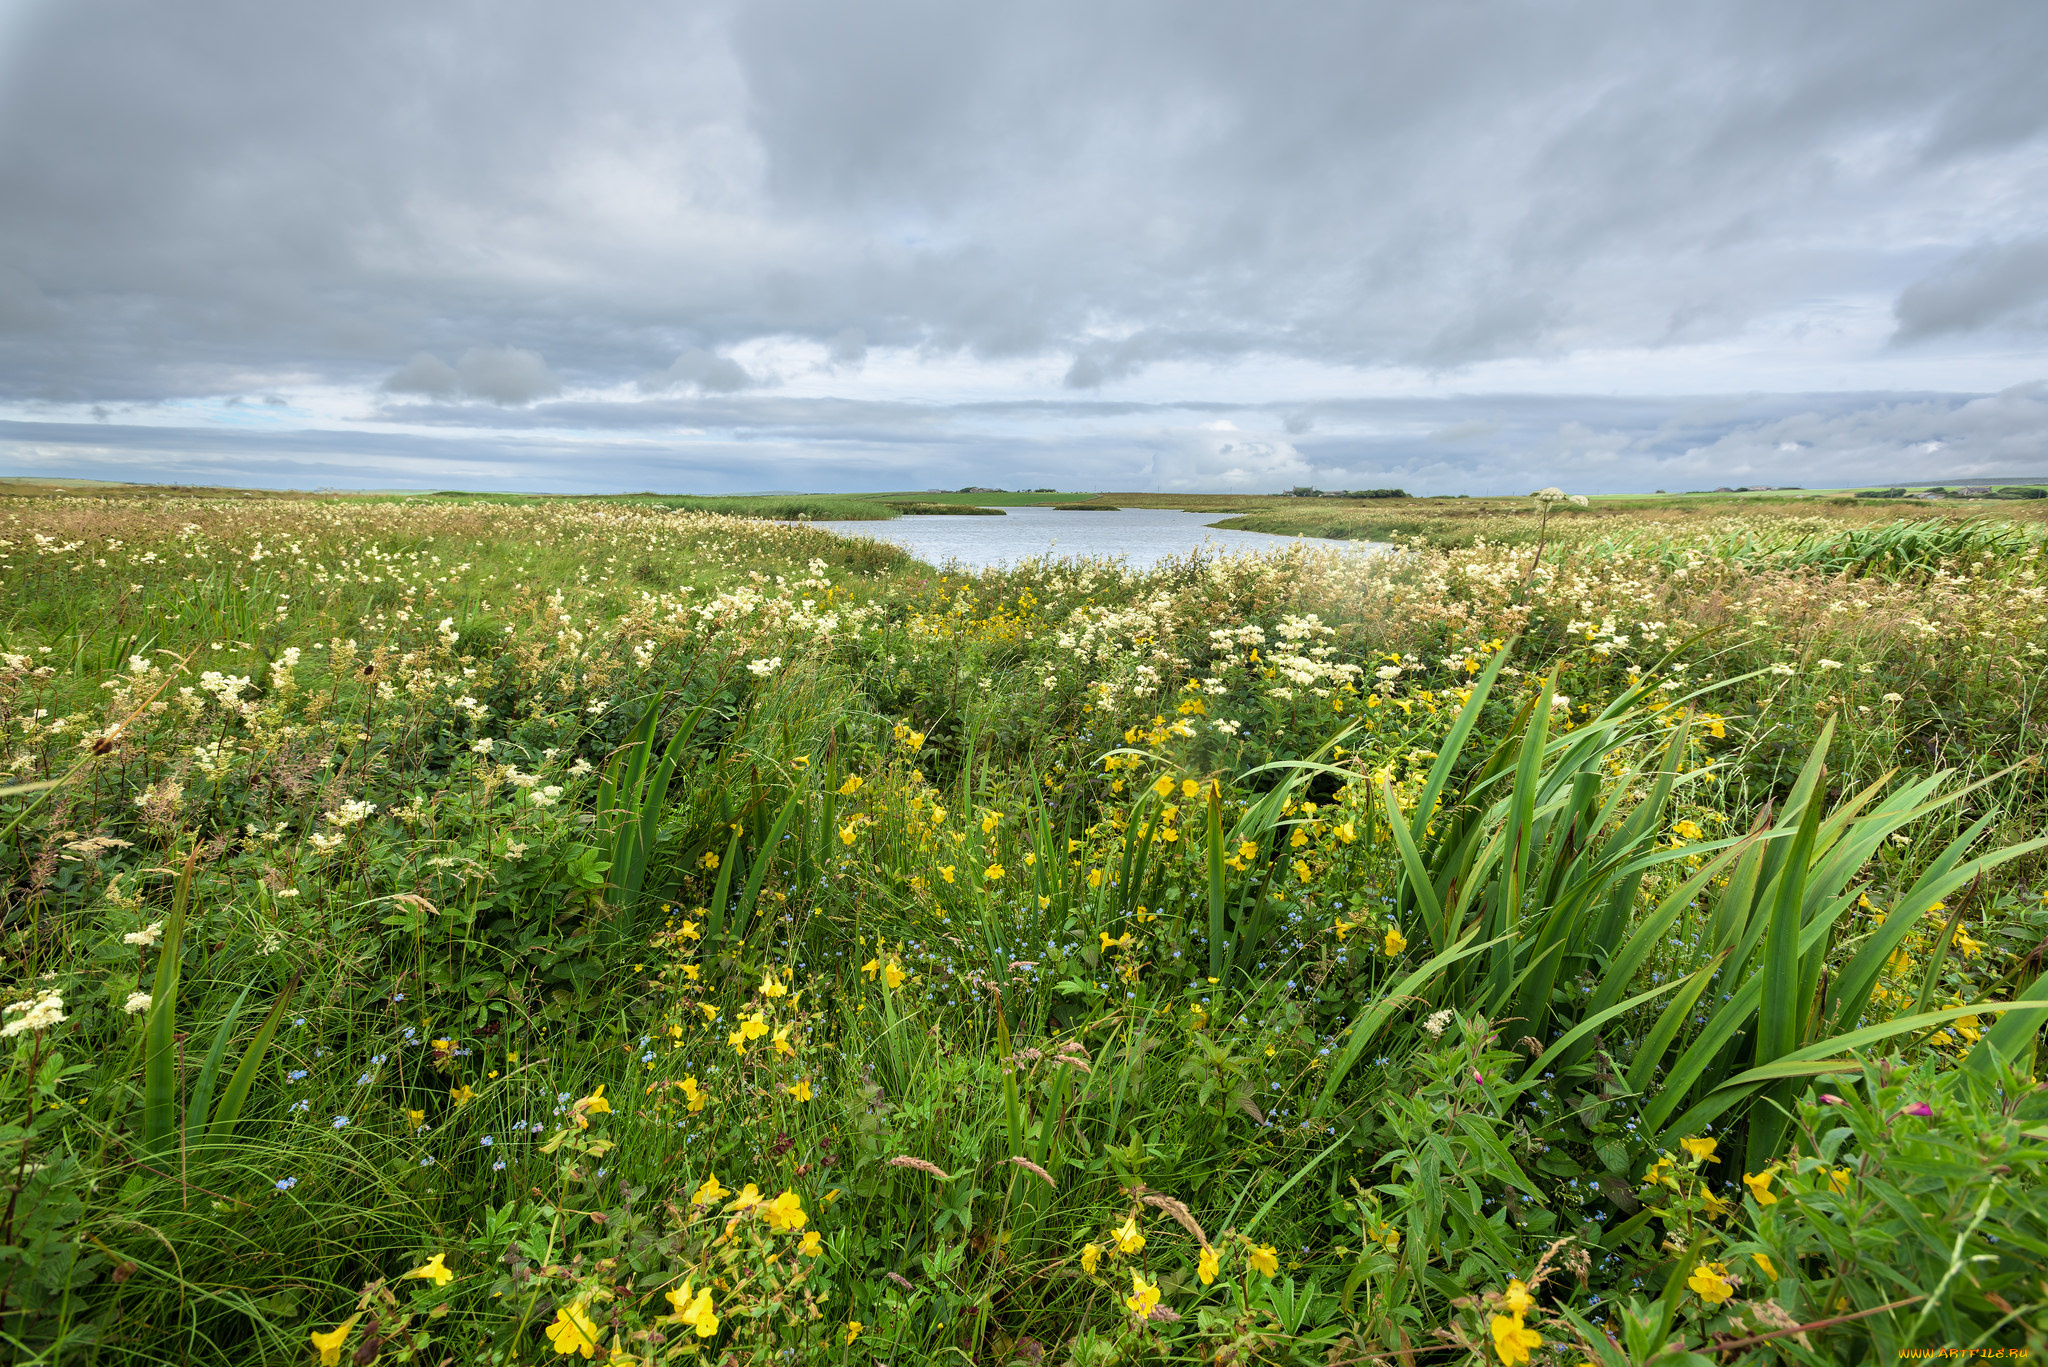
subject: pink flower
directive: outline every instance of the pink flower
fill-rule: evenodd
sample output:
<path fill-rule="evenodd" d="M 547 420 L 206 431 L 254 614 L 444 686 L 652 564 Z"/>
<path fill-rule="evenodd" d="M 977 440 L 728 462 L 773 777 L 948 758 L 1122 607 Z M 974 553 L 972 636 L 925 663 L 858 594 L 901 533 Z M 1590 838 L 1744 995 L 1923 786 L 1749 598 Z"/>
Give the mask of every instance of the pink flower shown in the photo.
<path fill-rule="evenodd" d="M 1818 1099 L 1820 1104 L 1828 1106 L 1834 1106 L 1846 1104 L 1842 1098 L 1832 1093 L 1821 1093 Z"/>
<path fill-rule="evenodd" d="M 1924 1102 L 1916 1102 L 1904 1108 L 1901 1114 L 1921 1117 L 1932 1118 L 1935 1114 L 1931 1106 Z"/>

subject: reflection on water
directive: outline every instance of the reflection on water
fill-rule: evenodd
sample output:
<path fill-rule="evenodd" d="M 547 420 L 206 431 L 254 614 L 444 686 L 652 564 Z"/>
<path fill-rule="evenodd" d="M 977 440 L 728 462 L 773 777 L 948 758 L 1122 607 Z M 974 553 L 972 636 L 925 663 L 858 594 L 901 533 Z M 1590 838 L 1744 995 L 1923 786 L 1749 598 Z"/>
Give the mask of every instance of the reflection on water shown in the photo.
<path fill-rule="evenodd" d="M 1376 543 L 1350 542 L 1219 529 L 1209 525 L 1227 515 L 1151 509 L 1129 509 L 1112 512 L 1060 511 L 1042 507 L 1007 508 L 1005 516 L 909 516 L 886 522 L 819 521 L 813 525 L 848 535 L 870 537 L 898 545 L 935 567 L 954 562 L 974 570 L 1036 556 L 1081 557 L 1119 557 L 1132 569 L 1147 569 L 1167 557 L 1202 547 L 1225 553 L 1270 549 L 1296 543 L 1369 551 L 1385 549 Z"/>

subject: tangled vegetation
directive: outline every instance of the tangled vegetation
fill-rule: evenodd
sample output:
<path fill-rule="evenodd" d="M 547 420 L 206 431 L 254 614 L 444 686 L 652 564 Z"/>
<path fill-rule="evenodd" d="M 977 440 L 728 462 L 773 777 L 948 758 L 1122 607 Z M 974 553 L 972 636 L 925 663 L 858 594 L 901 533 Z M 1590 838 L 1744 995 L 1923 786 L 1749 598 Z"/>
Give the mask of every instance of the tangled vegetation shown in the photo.
<path fill-rule="evenodd" d="M 2042 537 L 2025 525 L 1799 517 L 1562 516 L 1535 537 L 1413 535 L 1384 557 L 1314 550 L 1125 567 L 1050 561 L 968 575 L 815 529 L 640 502 L 29 497 L 0 506 L 1 952 L 8 977 L 0 1130 L 12 1171 L 0 1240 L 0 1349 L 14 1362 L 626 1363 L 1856 1363 L 1938 1347 L 2048 1350 L 2048 1091 L 2034 1078 L 2048 998 L 2040 685 L 2048 632 Z"/>

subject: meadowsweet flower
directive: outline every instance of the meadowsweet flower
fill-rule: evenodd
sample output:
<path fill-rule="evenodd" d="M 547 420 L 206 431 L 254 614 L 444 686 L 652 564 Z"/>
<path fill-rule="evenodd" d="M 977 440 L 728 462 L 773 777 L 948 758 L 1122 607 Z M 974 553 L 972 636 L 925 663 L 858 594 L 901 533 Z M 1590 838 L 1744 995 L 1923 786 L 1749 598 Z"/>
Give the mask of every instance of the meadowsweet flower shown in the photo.
<path fill-rule="evenodd" d="M 19 1018 L 0 1026 L 0 1038 L 11 1037 L 25 1032 L 45 1029 L 66 1019 L 60 992 L 56 989 L 46 989 L 34 998 L 23 1000 L 6 1006 L 4 1014 L 22 1013 Z"/>
<path fill-rule="evenodd" d="M 404 1274 L 403 1279 L 420 1279 L 432 1281 L 437 1288 L 444 1287 L 457 1276 L 445 1266 L 445 1251 L 434 1255 L 427 1263 Z"/>
<path fill-rule="evenodd" d="M 163 922 L 159 921 L 150 924 L 142 930 L 125 934 L 122 938 L 124 944 L 147 949 L 155 947 L 161 938 Z"/>
<path fill-rule="evenodd" d="M 1734 1294 L 1735 1285 L 1726 1275 L 1725 1265 L 1717 1262 L 1700 1262 L 1687 1280 L 1687 1286 L 1711 1306 L 1717 1306 L 1725 1302 Z"/>
<path fill-rule="evenodd" d="M 556 1320 L 546 1328 L 546 1335 L 558 1355 L 567 1356 L 580 1353 L 584 1358 L 590 1358 L 597 1348 L 601 1330 L 589 1312 L 585 1299 L 579 1297 L 559 1307 Z"/>
<path fill-rule="evenodd" d="M 141 991 L 135 991 L 128 994 L 123 1006 L 124 1013 L 135 1014 L 148 1010 L 152 1002 L 152 997 L 150 993 Z"/>
<path fill-rule="evenodd" d="M 321 1367 L 339 1367 L 342 1349 L 351 1331 L 361 1318 L 363 1313 L 357 1312 L 341 1322 L 335 1329 L 325 1332 L 314 1331 L 310 1335 L 312 1347 L 318 1352 Z"/>

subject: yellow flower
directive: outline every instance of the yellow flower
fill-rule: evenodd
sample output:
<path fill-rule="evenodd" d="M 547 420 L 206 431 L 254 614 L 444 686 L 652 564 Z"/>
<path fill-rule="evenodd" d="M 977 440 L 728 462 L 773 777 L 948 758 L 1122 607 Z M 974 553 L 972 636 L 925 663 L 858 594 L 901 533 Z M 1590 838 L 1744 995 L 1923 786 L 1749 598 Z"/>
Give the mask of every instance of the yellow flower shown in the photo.
<path fill-rule="evenodd" d="M 801 1080 L 786 1089 L 797 1102 L 807 1102 L 813 1098 L 812 1088 L 807 1080 Z"/>
<path fill-rule="evenodd" d="M 880 970 L 880 963 L 878 958 L 872 958 L 862 966 L 860 971 L 872 979 L 876 977 Z"/>
<path fill-rule="evenodd" d="M 996 811 L 991 811 L 980 823 L 981 830 L 985 835 L 994 833 L 998 827 L 1003 817 L 1003 813 Z"/>
<path fill-rule="evenodd" d="M 764 1205 L 765 1214 L 770 1227 L 780 1232 L 792 1232 L 802 1228 L 807 1222 L 807 1215 L 801 1205 L 800 1199 L 792 1190 L 786 1189 L 777 1197 Z"/>
<path fill-rule="evenodd" d="M 1087 877 L 1087 884 L 1092 889 L 1099 889 L 1103 880 L 1103 871 L 1099 868 L 1090 868 Z"/>
<path fill-rule="evenodd" d="M 579 1129 L 587 1129 L 589 1125 L 588 1115 L 610 1113 L 612 1109 L 611 1105 L 604 1097 L 605 1086 L 601 1083 L 590 1095 L 579 1099 L 573 1104 L 571 1112 L 572 1118 Z"/>
<path fill-rule="evenodd" d="M 1310 844 L 1310 837 L 1305 830 L 1297 826 L 1290 837 L 1289 844 L 1291 848 L 1300 848 Z"/>
<path fill-rule="evenodd" d="M 787 994 L 787 988 L 776 977 L 773 970 L 769 969 L 764 972 L 764 976 L 760 988 L 761 994 L 770 999 L 777 999 Z"/>
<path fill-rule="evenodd" d="M 1711 1161 L 1716 1157 L 1717 1141 L 1711 1138 L 1688 1137 L 1681 1139 L 1681 1147 L 1696 1160 L 1702 1162 Z"/>
<path fill-rule="evenodd" d="M 689 1112 L 701 1112 L 706 1104 L 707 1099 L 693 1075 L 685 1078 L 681 1084 L 687 1100 Z"/>
<path fill-rule="evenodd" d="M 1544 1340 L 1537 1332 L 1526 1327 L 1519 1316 L 1494 1315 L 1491 1320 L 1491 1330 L 1497 1352 L 1505 1367 L 1515 1367 L 1529 1361 L 1531 1350 L 1542 1346 Z"/>
<path fill-rule="evenodd" d="M 1672 828 L 1673 834 L 1687 841 L 1697 841 L 1703 838 L 1704 832 L 1702 828 L 1694 822 L 1689 820 L 1682 820 L 1675 823 Z"/>
<path fill-rule="evenodd" d="M 1175 788 L 1175 781 L 1169 776 L 1162 776 L 1152 786 L 1152 791 L 1162 798 L 1171 796 Z"/>
<path fill-rule="evenodd" d="M 1103 1250 L 1100 1246 L 1091 1242 L 1083 1245 L 1080 1256 L 1081 1265 L 1084 1273 L 1091 1276 L 1095 1274 L 1099 1266 Z"/>
<path fill-rule="evenodd" d="M 1393 957 L 1399 955 L 1407 946 L 1407 940 L 1398 929 L 1390 927 L 1385 934 L 1383 942 L 1383 951 L 1387 957 Z"/>
<path fill-rule="evenodd" d="M 1502 1298 L 1503 1304 L 1510 1314 L 1519 1319 L 1534 1308 L 1535 1302 L 1526 1285 L 1518 1279 L 1511 1279 L 1507 1289 Z"/>
<path fill-rule="evenodd" d="M 1768 1190 L 1777 1168 L 1771 1167 L 1761 1174 L 1744 1174 L 1742 1180 L 1748 1186 L 1751 1196 L 1760 1207 L 1777 1203 L 1778 1198 Z"/>
<path fill-rule="evenodd" d="M 801 1256 L 816 1258 L 822 1254 L 822 1241 L 817 1230 L 807 1230 L 799 1245 L 798 1251 Z"/>
<path fill-rule="evenodd" d="M 1253 1246 L 1247 1259 L 1251 1267 L 1262 1275 L 1270 1278 L 1277 1275 L 1278 1265 L 1277 1253 L 1274 1247 L 1270 1245 Z"/>
<path fill-rule="evenodd" d="M 850 1345 L 862 1332 L 864 1325 L 860 1320 L 849 1321 L 845 1328 L 844 1345 Z"/>
<path fill-rule="evenodd" d="M 893 957 L 884 967 L 883 974 L 884 981 L 889 989 L 893 990 L 902 986 L 909 976 Z"/>
<path fill-rule="evenodd" d="M 749 1182 L 741 1189 L 727 1206 L 728 1210 L 744 1213 L 765 1202 L 756 1184 Z"/>
<path fill-rule="evenodd" d="M 1132 1270 L 1133 1286 L 1132 1294 L 1124 1299 L 1125 1306 L 1137 1317 L 1144 1318 L 1158 1305 L 1160 1298 L 1156 1283 L 1147 1283 L 1136 1269 Z"/>
<path fill-rule="evenodd" d="M 1718 1220 L 1730 1213 L 1731 1208 L 1727 1202 L 1717 1194 L 1711 1191 L 1702 1191 L 1702 1197 L 1706 1208 L 1705 1212 L 1709 1220 Z"/>
<path fill-rule="evenodd" d="M 1834 1169 L 1829 1173 L 1829 1182 L 1833 1191 L 1838 1194 L 1847 1194 L 1852 1174 L 1850 1169 L 1843 1167 Z"/>
<path fill-rule="evenodd" d="M 699 860 L 699 866 L 706 871 L 718 869 L 721 857 L 714 851 L 706 851 Z"/>
<path fill-rule="evenodd" d="M 323 1333 L 316 1331 L 310 1334 L 312 1346 L 319 1352 L 321 1367 L 338 1367 L 342 1348 L 353 1328 L 361 1318 L 361 1311 L 346 1319 L 333 1330 Z"/>
<path fill-rule="evenodd" d="M 701 1338 L 709 1338 L 717 1332 L 719 1321 L 714 1311 L 711 1288 L 707 1287 L 693 1293 L 689 1282 L 685 1281 L 683 1288 L 663 1293 L 671 1305 L 675 1319 L 694 1328 L 696 1335 Z"/>
<path fill-rule="evenodd" d="M 714 1175 L 709 1175 L 692 1196 L 692 1204 L 702 1206 L 711 1206 L 730 1194 L 729 1190 L 722 1187 Z"/>
<path fill-rule="evenodd" d="M 838 834 L 843 844 L 849 846 L 854 843 L 857 836 L 857 825 L 852 823 L 839 827 Z"/>
<path fill-rule="evenodd" d="M 700 1003 L 698 1009 L 704 1013 L 707 1023 L 714 1022 L 717 1018 L 719 1013 L 717 1008 L 707 1003 Z"/>
<path fill-rule="evenodd" d="M 788 1038 L 790 1026 L 785 1024 L 776 1028 L 774 1032 L 773 1042 L 775 1053 L 782 1057 L 793 1057 L 797 1051 Z"/>
<path fill-rule="evenodd" d="M 952 885 L 956 880 L 956 865 L 949 865 L 940 867 L 939 872 L 943 881 Z"/>
<path fill-rule="evenodd" d="M 458 1108 L 465 1106 L 474 1099 L 475 1094 L 472 1088 L 465 1084 L 451 1091 L 450 1098 Z"/>
<path fill-rule="evenodd" d="M 1729 1299 L 1734 1293 L 1734 1284 L 1725 1276 L 1725 1264 L 1701 1262 L 1697 1265 L 1687 1281 L 1688 1286 L 1710 1305 L 1717 1306 Z"/>
<path fill-rule="evenodd" d="M 1337 825 L 1333 829 L 1333 833 L 1341 843 L 1347 845 L 1355 842 L 1357 837 L 1354 823 L 1348 821 Z"/>
<path fill-rule="evenodd" d="M 1197 1275 L 1202 1284 L 1206 1286 L 1213 1283 L 1219 1271 L 1219 1258 L 1213 1247 L 1203 1244 L 1198 1260 Z"/>
<path fill-rule="evenodd" d="M 1183 800 L 1191 801 L 1200 796 L 1202 789 L 1200 784 L 1192 779 L 1182 780 L 1180 787 Z"/>
<path fill-rule="evenodd" d="M 1767 1278 L 1773 1281 L 1778 1280 L 1778 1273 L 1772 1260 L 1765 1254 L 1760 1252 L 1751 1254 L 1753 1259 L 1763 1271 Z"/>
<path fill-rule="evenodd" d="M 419 1129 L 425 1125 L 425 1114 L 423 1110 L 407 1110 L 405 1114 L 412 1129 Z"/>
<path fill-rule="evenodd" d="M 1126 932 L 1117 937 L 1110 937 L 1107 932 L 1099 932 L 1100 950 L 1105 953 L 1112 949 L 1120 949 L 1129 947 L 1131 940 L 1131 932 Z"/>
<path fill-rule="evenodd" d="M 1000 881 L 1005 875 L 1005 870 L 1001 864 L 991 864 L 985 870 L 983 876 L 985 880 L 992 882 Z"/>
<path fill-rule="evenodd" d="M 1127 1216 L 1124 1223 L 1111 1232 L 1118 1252 L 1122 1254 L 1130 1254 L 1142 1250 L 1146 1242 L 1145 1236 L 1137 1229 L 1134 1216 Z"/>
<path fill-rule="evenodd" d="M 850 796 L 856 793 L 863 785 L 863 779 L 858 775 L 849 775 L 836 791 L 842 796 Z"/>
<path fill-rule="evenodd" d="M 445 1286 L 457 1276 L 444 1263 L 445 1253 L 436 1253 L 429 1262 L 402 1275 L 407 1279 L 424 1279 L 431 1280 L 437 1288 Z"/>
<path fill-rule="evenodd" d="M 578 1353 L 587 1358 L 593 1355 L 598 1343 L 600 1330 L 591 1316 L 583 1299 L 579 1298 L 562 1305 L 558 1310 L 556 1320 L 546 1328 L 546 1334 L 557 1354 L 565 1356 Z"/>

